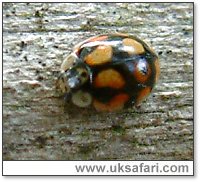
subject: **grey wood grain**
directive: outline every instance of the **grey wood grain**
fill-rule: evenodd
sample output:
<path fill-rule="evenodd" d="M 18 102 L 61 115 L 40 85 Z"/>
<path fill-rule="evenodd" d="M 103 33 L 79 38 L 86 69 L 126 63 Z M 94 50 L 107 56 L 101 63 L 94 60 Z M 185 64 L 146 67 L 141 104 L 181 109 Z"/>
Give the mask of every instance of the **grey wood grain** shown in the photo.
<path fill-rule="evenodd" d="M 193 3 L 188 3 L 70 3 L 3 3 L 3 160 L 109 160 L 113 159 L 124 160 L 193 160 Z M 159 55 L 161 67 L 161 76 L 153 92 L 139 108 L 130 108 L 117 113 L 98 113 L 93 110 L 81 109 L 65 104 L 55 87 L 55 78 L 63 59 L 69 54 L 75 44 L 91 36 L 116 31 L 130 33 L 136 35 L 150 44 Z"/>

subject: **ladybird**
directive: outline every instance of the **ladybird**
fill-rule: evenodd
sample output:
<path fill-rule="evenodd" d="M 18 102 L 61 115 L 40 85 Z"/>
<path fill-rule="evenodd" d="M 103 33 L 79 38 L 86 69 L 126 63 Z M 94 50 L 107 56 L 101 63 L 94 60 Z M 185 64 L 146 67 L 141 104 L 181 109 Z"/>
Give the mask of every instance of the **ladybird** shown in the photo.
<path fill-rule="evenodd" d="M 92 37 L 82 42 L 75 46 L 73 51 L 63 62 L 61 66 L 61 70 L 58 81 L 59 86 L 68 101 L 79 107 L 85 108 L 91 106 L 92 106 L 98 111 L 106 111 L 108 112 L 117 111 L 132 105 L 137 105 L 147 97 L 151 92 L 155 84 L 158 80 L 160 72 L 159 61 L 158 57 L 152 49 L 143 41 L 135 36 L 126 34 L 117 33 L 115 34 L 106 34 Z"/>

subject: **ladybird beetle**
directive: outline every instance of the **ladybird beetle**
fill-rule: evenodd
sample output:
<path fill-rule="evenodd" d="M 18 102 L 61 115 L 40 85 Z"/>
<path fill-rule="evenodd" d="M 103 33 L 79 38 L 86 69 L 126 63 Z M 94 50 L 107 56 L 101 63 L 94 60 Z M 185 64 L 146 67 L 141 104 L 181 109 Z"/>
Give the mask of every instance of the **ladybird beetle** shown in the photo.
<path fill-rule="evenodd" d="M 73 51 L 63 62 L 61 66 L 61 72 L 58 81 L 59 86 L 67 99 L 77 106 L 85 108 L 91 105 L 98 111 L 116 111 L 131 105 L 137 105 L 149 95 L 158 79 L 160 71 L 159 62 L 157 55 L 154 52 L 147 44 L 135 36 L 117 33 L 115 34 L 106 34 L 92 37 L 82 42 L 75 46 Z"/>

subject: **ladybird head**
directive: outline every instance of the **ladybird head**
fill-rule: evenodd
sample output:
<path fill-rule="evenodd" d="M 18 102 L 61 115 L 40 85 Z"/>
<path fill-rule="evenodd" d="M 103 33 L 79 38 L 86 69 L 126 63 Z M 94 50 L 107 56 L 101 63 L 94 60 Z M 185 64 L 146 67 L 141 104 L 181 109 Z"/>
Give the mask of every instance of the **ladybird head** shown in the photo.
<path fill-rule="evenodd" d="M 65 93 L 70 93 L 76 91 L 82 87 L 85 83 L 89 81 L 89 70 L 88 66 L 79 60 L 75 55 L 72 54 L 68 56 L 61 66 L 61 72 L 59 76 L 59 83 L 61 90 Z"/>
<path fill-rule="evenodd" d="M 62 91 L 65 95 L 65 100 L 70 101 L 70 100 L 76 105 L 80 107 L 87 107 L 91 104 L 92 100 L 92 97 L 90 93 L 83 90 L 84 85 L 90 81 L 90 77 L 91 73 L 90 68 L 81 60 L 75 55 L 77 54 L 72 53 L 64 60 L 61 66 L 61 71 L 58 80 L 58 85 Z"/>
<path fill-rule="evenodd" d="M 79 63 L 77 64 L 73 67 L 70 69 L 65 71 L 64 76 L 66 79 L 66 85 L 72 90 L 76 90 L 78 89 L 83 85 L 89 80 L 89 74 L 88 70 L 84 64 L 83 63 Z"/>

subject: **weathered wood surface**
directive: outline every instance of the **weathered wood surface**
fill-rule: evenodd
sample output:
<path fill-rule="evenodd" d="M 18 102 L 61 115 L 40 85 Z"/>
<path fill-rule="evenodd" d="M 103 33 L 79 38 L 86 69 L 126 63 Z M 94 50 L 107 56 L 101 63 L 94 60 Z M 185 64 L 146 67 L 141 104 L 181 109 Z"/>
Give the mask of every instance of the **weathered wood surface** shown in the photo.
<path fill-rule="evenodd" d="M 113 159 L 124 160 L 193 160 L 193 3 L 124 3 L 120 4 L 108 3 L 81 4 L 77 3 L 3 3 L 3 10 L 3 160 L 109 160 Z M 132 33 L 143 39 L 150 44 L 159 55 L 161 67 L 161 74 L 159 82 L 150 97 L 138 108 L 130 108 L 117 113 L 97 113 L 91 110 L 81 110 L 64 104 L 63 98 L 58 95 L 55 89 L 55 76 L 63 59 L 72 50 L 72 46 L 90 36 L 114 31 Z"/>

